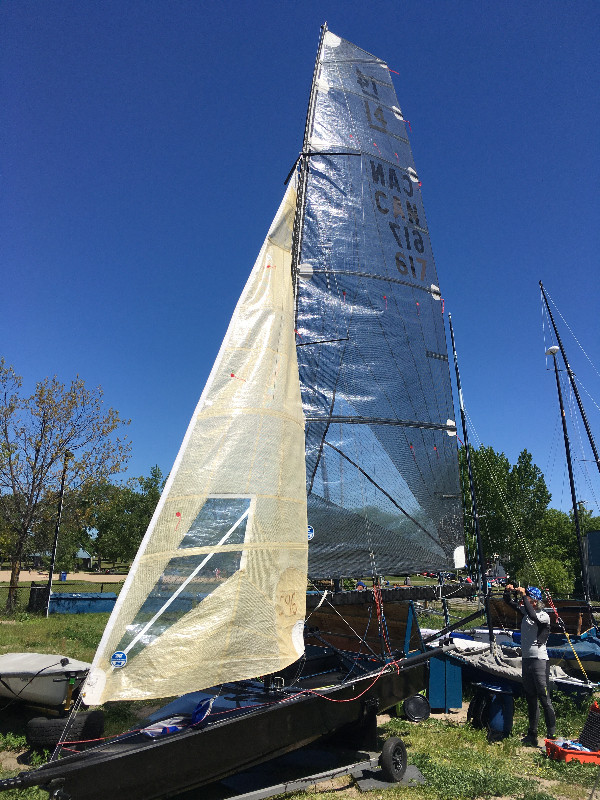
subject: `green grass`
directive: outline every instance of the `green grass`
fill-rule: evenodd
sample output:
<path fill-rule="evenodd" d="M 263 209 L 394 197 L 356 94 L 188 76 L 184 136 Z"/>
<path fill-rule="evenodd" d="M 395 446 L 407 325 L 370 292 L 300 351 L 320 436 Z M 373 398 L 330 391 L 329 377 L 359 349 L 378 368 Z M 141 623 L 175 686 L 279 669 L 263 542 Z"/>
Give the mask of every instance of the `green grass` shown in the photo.
<path fill-rule="evenodd" d="M 417 766 L 425 778 L 427 784 L 402 787 L 398 785 L 366 795 L 381 800 L 479 800 L 497 797 L 513 800 L 587 800 L 599 776 L 600 766 L 574 762 L 569 763 L 550 761 L 539 751 L 522 748 L 518 737 L 514 735 L 499 743 L 489 744 L 485 732 L 471 728 L 468 724 L 457 724 L 432 718 L 428 721 L 415 724 L 401 719 L 393 719 L 379 730 L 383 736 L 399 736 L 407 746 L 409 764 Z M 341 779 L 335 789 L 323 792 L 315 791 L 301 792 L 286 796 L 287 800 L 307 800 L 312 797 L 321 800 L 342 800 L 344 785 L 349 785 L 349 780 Z"/>
<path fill-rule="evenodd" d="M 109 616 L 108 614 L 51 615 L 47 618 L 40 616 L 21 613 L 13 620 L 0 620 L 0 654 L 12 652 L 35 652 L 65 655 L 75 659 L 91 662 Z"/>
<path fill-rule="evenodd" d="M 600 774 L 600 766 L 575 762 L 566 763 L 550 760 L 539 750 L 523 748 L 519 740 L 527 729 L 526 703 L 522 698 L 515 701 L 514 727 L 512 735 L 501 742 L 489 744 L 485 731 L 473 729 L 468 723 L 457 723 L 432 717 L 425 722 L 413 723 L 394 717 L 379 729 L 383 739 L 396 735 L 406 743 L 409 764 L 417 766 L 427 781 L 424 785 L 403 787 L 397 785 L 370 795 L 378 800 L 480 800 L 497 797 L 513 800 L 588 800 Z M 578 736 L 587 717 L 589 702 L 580 707 L 563 695 L 556 694 L 554 700 L 560 734 L 570 739 Z M 339 784 L 334 790 L 322 792 L 312 791 L 286 795 L 287 800 L 342 800 L 344 785 L 349 785 L 349 780 L 339 779 Z M 544 735 L 543 722 L 540 727 L 540 737 Z"/>
<path fill-rule="evenodd" d="M 467 800 L 483 797 L 505 796 L 519 800 L 546 800 L 563 797 L 581 800 L 593 785 L 598 773 L 598 766 L 577 763 L 574 771 L 569 765 L 552 762 L 535 750 L 526 750 L 520 746 L 519 730 L 525 728 L 524 709 L 518 708 L 516 714 L 516 725 L 512 736 L 497 744 L 489 744 L 484 731 L 472 729 L 470 725 L 455 725 L 435 719 L 416 725 L 403 720 L 392 720 L 386 727 L 386 733 L 400 736 L 409 747 L 409 761 L 420 769 L 428 784 L 420 789 L 420 793 L 410 795 L 412 799 Z M 404 798 L 403 790 L 396 789 L 393 797 Z M 539 785 L 540 779 L 544 779 L 543 789 Z M 547 782 L 556 782 L 556 786 L 548 786 Z"/>

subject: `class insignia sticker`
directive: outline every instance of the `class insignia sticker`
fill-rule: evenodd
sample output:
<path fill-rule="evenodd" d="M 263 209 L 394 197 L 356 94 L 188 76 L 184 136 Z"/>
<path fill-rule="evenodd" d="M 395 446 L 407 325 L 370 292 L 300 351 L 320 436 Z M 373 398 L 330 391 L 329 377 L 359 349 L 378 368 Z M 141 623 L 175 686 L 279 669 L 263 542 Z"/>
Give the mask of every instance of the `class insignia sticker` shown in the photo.
<path fill-rule="evenodd" d="M 311 541 L 314 537 L 314 528 L 310 525 L 308 525 L 308 541 Z"/>
<path fill-rule="evenodd" d="M 127 662 L 127 654 L 122 651 L 117 651 L 112 654 L 110 660 L 110 664 L 115 668 L 121 668 L 125 666 Z"/>

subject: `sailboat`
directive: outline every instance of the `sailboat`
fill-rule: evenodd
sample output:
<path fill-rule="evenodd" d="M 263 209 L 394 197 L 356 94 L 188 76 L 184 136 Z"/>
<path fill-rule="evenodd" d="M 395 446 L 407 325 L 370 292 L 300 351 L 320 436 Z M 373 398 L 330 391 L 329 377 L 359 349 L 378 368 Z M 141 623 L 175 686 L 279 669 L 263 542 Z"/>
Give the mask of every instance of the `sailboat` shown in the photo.
<path fill-rule="evenodd" d="M 382 591 L 340 593 L 310 592 L 307 611 L 307 580 L 390 575 L 464 567 L 463 531 L 456 439 L 441 291 L 438 284 L 421 194 L 404 120 L 386 63 L 322 27 L 301 153 L 288 178 L 284 196 L 240 299 L 162 495 L 100 643 L 80 698 L 89 706 L 118 701 L 176 697 L 158 720 L 81 752 L 54 758 L 38 769 L 0 783 L 0 789 L 39 785 L 56 797 L 93 800 L 118 791 L 130 800 L 158 798 L 206 784 L 333 734 L 343 734 L 363 743 L 374 738 L 375 715 L 424 688 L 426 663 L 433 653 L 419 646 L 418 625 L 398 642 L 389 634 Z M 342 619 L 346 637 L 328 630 L 333 618 Z M 348 609 L 362 606 L 364 614 L 349 618 Z"/>

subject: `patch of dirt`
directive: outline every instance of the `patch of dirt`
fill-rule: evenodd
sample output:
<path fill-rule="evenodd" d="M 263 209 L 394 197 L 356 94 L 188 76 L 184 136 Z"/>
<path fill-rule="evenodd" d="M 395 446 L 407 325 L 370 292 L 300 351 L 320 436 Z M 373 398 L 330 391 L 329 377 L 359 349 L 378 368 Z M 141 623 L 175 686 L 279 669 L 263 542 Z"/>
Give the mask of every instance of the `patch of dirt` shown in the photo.
<path fill-rule="evenodd" d="M 454 709 L 450 709 L 449 712 L 432 712 L 431 717 L 435 719 L 444 720 L 459 724 L 466 723 L 469 704 L 468 702 L 464 702 L 461 708 Z"/>
<path fill-rule="evenodd" d="M 435 719 L 449 721 L 456 724 L 462 724 L 467 722 L 467 715 L 469 704 L 468 702 L 464 702 L 460 708 L 454 709 L 450 709 L 449 712 L 431 712 L 431 717 Z M 389 722 L 391 718 L 389 714 L 377 715 L 377 723 L 379 727 Z"/>
<path fill-rule="evenodd" d="M 18 752 L 8 751 L 2 751 L 0 754 L 0 766 L 1 770 L 14 771 L 22 770 L 22 763 L 17 759 L 27 751 Z"/>
<path fill-rule="evenodd" d="M 72 581 L 81 582 L 104 583 L 123 582 L 127 575 L 121 574 L 88 573 L 86 572 L 67 572 L 67 583 Z M 24 582 L 33 581 L 37 581 L 48 582 L 48 572 L 41 572 L 34 570 L 28 570 L 22 569 L 20 573 L 20 580 Z M 10 580 L 10 571 L 0 571 L 0 582 L 4 582 L 8 583 Z M 53 581 L 59 582 L 59 573 L 53 574 Z"/>
<path fill-rule="evenodd" d="M 338 793 L 342 798 L 357 798 L 363 796 L 354 784 L 354 779 L 350 776 L 340 776 L 335 778 L 317 783 L 314 788 L 317 793 L 334 792 Z"/>

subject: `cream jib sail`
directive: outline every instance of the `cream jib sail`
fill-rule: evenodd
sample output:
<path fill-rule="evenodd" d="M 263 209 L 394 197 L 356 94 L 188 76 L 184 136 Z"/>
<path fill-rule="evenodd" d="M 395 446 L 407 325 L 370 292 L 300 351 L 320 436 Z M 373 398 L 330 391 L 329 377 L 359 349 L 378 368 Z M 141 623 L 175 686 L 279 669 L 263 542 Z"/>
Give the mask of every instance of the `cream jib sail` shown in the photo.
<path fill-rule="evenodd" d="M 291 278 L 291 248 L 296 192 L 290 185 L 246 285 L 160 501 L 102 639 L 84 693 L 84 702 L 95 705 L 110 700 L 164 697 L 276 671 L 295 661 L 303 652 L 307 564 L 307 524 L 303 419 L 294 336 L 294 305 Z"/>

